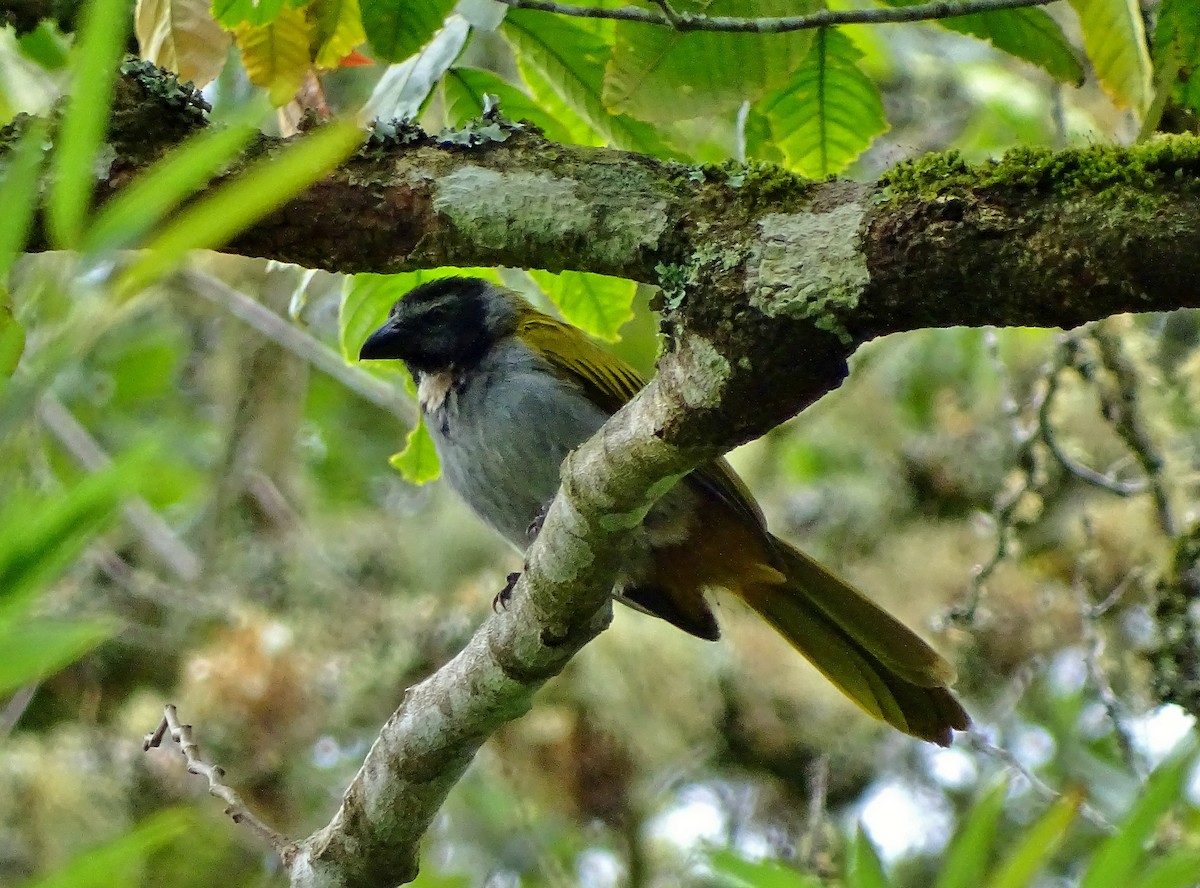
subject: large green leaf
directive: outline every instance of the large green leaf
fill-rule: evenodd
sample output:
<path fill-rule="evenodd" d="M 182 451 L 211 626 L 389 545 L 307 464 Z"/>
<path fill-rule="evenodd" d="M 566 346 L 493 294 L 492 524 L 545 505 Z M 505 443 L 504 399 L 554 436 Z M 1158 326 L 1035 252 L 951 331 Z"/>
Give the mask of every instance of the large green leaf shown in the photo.
<path fill-rule="evenodd" d="M 787 82 L 806 54 L 814 35 L 810 30 L 776 34 L 685 32 L 633 22 L 619 22 L 615 28 L 616 40 L 604 83 L 603 102 L 610 110 L 650 122 L 667 122 L 695 117 L 733 113 L 745 100 L 754 101 Z M 824 5 L 814 0 L 685 0 L 675 6 L 680 13 L 756 17 L 804 14 Z"/>
<path fill-rule="evenodd" d="M 593 23 L 578 24 L 565 17 L 512 9 L 505 19 L 500 31 L 509 41 L 517 54 L 521 70 L 539 103 L 544 103 L 546 86 L 611 146 L 666 157 L 673 154 L 651 126 L 625 115 L 610 113 L 601 100 L 605 66 L 612 50 L 604 35 L 604 26 Z"/>
<path fill-rule="evenodd" d="M 632 281 L 596 274 L 568 271 L 557 274 L 539 270 L 529 272 L 532 278 L 558 308 L 566 320 L 594 336 L 611 342 L 618 340 L 621 327 L 633 317 L 632 304 L 637 285 Z"/>
<path fill-rule="evenodd" d="M 52 182 L 47 208 L 47 221 L 55 246 L 74 247 L 82 234 L 93 194 L 99 150 L 105 134 L 113 91 L 113 83 L 125 39 L 126 29 L 132 17 L 130 0 L 90 0 L 85 9 L 79 44 L 79 53 L 71 83 L 70 97 L 55 139 L 52 161 Z"/>
<path fill-rule="evenodd" d="M 782 89 L 767 97 L 753 109 L 753 115 L 765 120 L 747 128 L 747 155 L 757 157 L 767 148 L 781 150 L 787 165 L 809 177 L 823 177 L 840 172 L 856 159 L 887 126 L 881 99 L 876 86 L 856 65 L 861 53 L 845 35 L 835 29 L 819 29 L 815 35 L 810 49 L 792 80 Z M 770 133 L 770 139 L 764 142 L 764 133 Z"/>
<path fill-rule="evenodd" d="M 1138 0 L 1069 0 L 1079 17 L 1086 50 L 1101 85 L 1118 107 L 1131 107 L 1136 111 L 1143 111 L 1150 99 L 1152 70 Z"/>
<path fill-rule="evenodd" d="M 361 0 L 362 24 L 372 51 L 382 61 L 397 62 L 407 58 L 419 51 L 442 25 L 445 18 L 454 6 L 455 0 Z"/>
<path fill-rule="evenodd" d="M 362 132 L 348 122 L 330 125 L 287 146 L 277 153 L 258 160 L 239 177 L 223 184 L 179 214 L 147 245 L 147 249 L 123 276 L 119 286 L 125 293 L 138 289 L 176 265 L 189 250 L 215 248 L 280 206 L 319 179 L 349 155 L 361 142 Z"/>
<path fill-rule="evenodd" d="M 410 483 L 420 485 L 436 480 L 441 474 L 440 463 L 427 427 L 422 416 L 415 427 L 409 432 L 404 449 L 391 457 L 388 462 Z"/>
<path fill-rule="evenodd" d="M 78 659 L 85 653 L 113 635 L 118 626 L 111 620 L 60 620 L 0 619 L 0 698 L 27 684 L 42 680 Z"/>
<path fill-rule="evenodd" d="M 227 28 L 232 29 L 242 24 L 260 27 L 268 24 L 275 20 L 284 5 L 285 0 L 213 0 L 211 10 L 215 19 Z"/>
<path fill-rule="evenodd" d="M 1200 114 L 1200 4 L 1192 0 L 1165 0 L 1160 7 L 1153 43 L 1155 68 L 1164 84 L 1163 88 L 1179 103 Z"/>
<path fill-rule="evenodd" d="M 483 109 L 483 95 L 490 94 L 498 98 L 501 114 L 514 121 L 526 120 L 539 127 L 550 140 L 561 142 L 575 141 L 573 132 L 523 91 L 491 72 L 467 67 L 455 67 L 446 72 L 442 79 L 442 93 L 447 125 L 454 127 L 480 115 Z"/>

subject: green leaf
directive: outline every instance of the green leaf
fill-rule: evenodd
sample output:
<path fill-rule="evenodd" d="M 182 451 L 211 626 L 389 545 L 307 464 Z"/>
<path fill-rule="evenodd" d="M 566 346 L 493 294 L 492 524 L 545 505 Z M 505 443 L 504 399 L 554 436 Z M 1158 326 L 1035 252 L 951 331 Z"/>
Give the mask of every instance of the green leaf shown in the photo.
<path fill-rule="evenodd" d="M 470 25 L 463 16 L 456 14 L 447 17 L 445 24 L 419 51 L 400 64 L 390 66 L 377 83 L 360 116 L 367 119 L 391 120 L 417 117 L 429 96 L 444 74 L 460 55 L 471 32 Z"/>
<path fill-rule="evenodd" d="M 439 460 L 422 415 L 415 427 L 409 432 L 404 449 L 389 459 L 390 465 L 401 473 L 405 480 L 416 485 L 422 485 L 437 479 L 441 473 Z"/>
<path fill-rule="evenodd" d="M 157 813 L 144 820 L 126 835 L 83 852 L 55 873 L 23 884 L 22 888 L 109 888 L 109 886 L 138 884 L 141 880 L 139 871 L 148 855 L 162 848 L 182 835 L 193 826 L 194 817 L 185 810 L 169 809 Z"/>
<path fill-rule="evenodd" d="M 674 155 L 651 126 L 628 116 L 610 113 L 600 99 L 604 81 L 604 69 L 610 54 L 610 46 L 596 30 L 570 21 L 565 17 L 527 11 L 510 10 L 500 29 L 517 54 L 520 68 L 537 101 L 553 113 L 547 90 L 612 146 L 668 158 Z"/>
<path fill-rule="evenodd" d="M 25 244 L 38 196 L 38 179 L 43 160 L 46 136 L 46 125 L 42 119 L 31 119 L 26 130 L 12 150 L 6 155 L 0 182 L 0 207 L 4 208 L 0 226 L 0 286 L 6 281 L 13 262 Z M 0 299 L 0 311 L 4 310 L 5 302 Z"/>
<path fill-rule="evenodd" d="M 567 271 L 557 274 L 539 270 L 529 272 L 532 278 L 558 308 L 565 319 L 595 337 L 612 342 L 618 341 L 620 328 L 633 317 L 632 303 L 637 287 L 634 282 L 618 278 L 589 273 Z"/>
<path fill-rule="evenodd" d="M 1137 800 L 1117 829 L 1097 850 L 1079 884 L 1080 888 L 1123 888 L 1129 884 L 1144 855 L 1144 846 L 1161 818 L 1180 798 L 1186 778 L 1195 762 L 1194 745 L 1187 743 L 1186 748 L 1163 763 L 1151 774 Z"/>
<path fill-rule="evenodd" d="M 755 107 L 754 113 L 763 118 L 773 138 L 767 143 L 761 142 L 762 124 L 747 129 L 747 138 L 754 134 L 759 140 L 747 144 L 747 155 L 758 157 L 768 144 L 782 151 L 788 165 L 806 176 L 822 178 L 842 171 L 868 147 L 873 139 L 887 129 L 881 98 L 875 85 L 856 65 L 861 53 L 845 35 L 835 29 L 818 29 L 809 52 L 787 86 L 766 98 Z"/>
<path fill-rule="evenodd" d="M 114 634 L 118 627 L 113 621 L 62 621 L 12 619 L 0 621 L 0 696 L 6 695 L 25 685 L 42 680 L 68 665 Z"/>
<path fill-rule="evenodd" d="M 251 106 L 237 114 L 225 127 L 208 129 L 190 138 L 155 164 L 101 207 L 83 240 L 83 250 L 110 250 L 131 248 L 186 199 L 197 193 L 258 134 L 257 121 L 263 116 L 260 109 Z"/>
<path fill-rule="evenodd" d="M 455 127 L 482 114 L 484 93 L 498 97 L 501 114 L 514 121 L 527 120 L 542 129 L 548 139 L 559 142 L 575 142 L 573 132 L 522 90 L 489 71 L 465 67 L 454 67 L 446 72 L 441 83 L 447 126 Z"/>
<path fill-rule="evenodd" d="M 877 851 L 860 825 L 855 838 L 847 881 L 848 888 L 890 888 L 890 883 L 885 873 Z"/>
<path fill-rule="evenodd" d="M 1082 801 L 1082 795 L 1077 792 L 1070 792 L 1055 801 L 1043 815 L 1026 829 L 1014 846 L 986 883 L 987 888 L 1026 888 L 1033 883 L 1034 877 L 1042 870 L 1065 837 L 1066 833 L 1074 822 Z"/>
<path fill-rule="evenodd" d="M 54 71 L 65 67 L 69 62 L 70 41 L 59 30 L 56 23 L 47 19 L 40 22 L 36 28 L 18 38 L 18 43 L 22 54 L 34 61 L 41 67 L 49 71 Z"/>
<path fill-rule="evenodd" d="M 308 8 L 314 23 L 313 48 L 314 63 L 318 68 L 334 69 L 338 67 L 342 59 L 366 40 L 362 22 L 359 0 L 315 0 Z"/>
<path fill-rule="evenodd" d="M 15 371 L 24 350 L 26 339 L 24 328 L 15 316 L 15 309 L 9 291 L 0 277 L 0 381 L 9 379 Z M 4 388 L 0 388 L 1 395 Z"/>
<path fill-rule="evenodd" d="M 213 0 L 211 10 L 213 15 L 219 23 L 231 30 L 239 25 L 244 24 L 261 27 L 275 20 L 284 5 L 284 0 Z"/>
<path fill-rule="evenodd" d="M 269 22 L 262 25 L 243 23 L 234 28 L 234 36 L 247 76 L 252 83 L 267 90 L 272 104 L 280 108 L 294 98 L 312 64 L 311 49 L 313 38 L 313 26 L 304 10 L 286 6 Z"/>
<path fill-rule="evenodd" d="M 1150 100 L 1152 72 L 1138 0 L 1069 0 L 1080 19 L 1085 48 L 1102 87 L 1118 107 L 1131 107 L 1138 112 L 1144 111 Z"/>
<path fill-rule="evenodd" d="M 1200 872 L 1200 851 L 1186 849 L 1169 853 L 1150 864 L 1140 879 L 1136 878 L 1129 884 L 1129 888 L 1193 888 L 1197 883 Z"/>
<path fill-rule="evenodd" d="M 287 145 L 280 151 L 256 161 L 239 177 L 223 184 L 176 216 L 147 244 L 147 249 L 123 275 L 118 287 L 124 292 L 134 292 L 175 266 L 192 249 L 215 249 L 317 181 L 354 151 L 362 139 L 362 132 L 351 123 L 332 124 Z"/>
<path fill-rule="evenodd" d="M 339 347 L 346 363 L 356 363 L 362 344 L 371 333 L 386 320 L 393 304 L 416 286 L 434 280 L 457 275 L 468 275 L 486 278 L 498 284 L 500 280 L 493 268 L 471 268 L 444 267 L 389 275 L 368 273 L 360 273 L 347 278 L 343 288 L 339 314 Z"/>
<path fill-rule="evenodd" d="M 745 859 L 730 849 L 715 849 L 708 852 L 708 863 L 715 873 L 722 878 L 722 882 L 742 888 L 822 888 L 821 882 L 816 878 L 781 865 L 777 862 L 769 860 L 753 861 Z"/>
<path fill-rule="evenodd" d="M 455 0 L 361 0 L 362 24 L 368 41 L 375 56 L 383 61 L 398 62 L 418 52 L 442 26 L 443 21 L 453 8 Z"/>
<path fill-rule="evenodd" d="M 202 88 L 216 78 L 226 62 L 231 36 L 213 17 L 209 0 L 137 0 L 135 15 L 135 30 L 141 57 L 178 74 L 180 80 L 193 82 L 197 88 Z"/>
<path fill-rule="evenodd" d="M 1160 7 L 1153 42 L 1154 65 L 1165 90 L 1176 101 L 1200 114 L 1200 5 L 1191 0 L 1165 0 Z"/>
<path fill-rule="evenodd" d="M 745 101 L 754 101 L 785 83 L 804 58 L 814 37 L 811 30 L 774 34 L 702 32 L 685 32 L 633 22 L 617 22 L 615 29 L 616 40 L 604 81 L 603 102 L 610 110 L 657 123 L 732 113 Z M 814 0 L 683 0 L 674 5 L 678 12 L 721 16 L 757 17 L 804 14 L 820 7 Z"/>
<path fill-rule="evenodd" d="M 974 888 L 982 884 L 994 840 L 996 836 L 1007 792 L 1007 784 L 1001 782 L 986 792 L 981 799 L 974 804 L 959 827 L 942 861 L 935 888 Z"/>
<path fill-rule="evenodd" d="M 47 224 L 55 247 L 74 248 L 82 234 L 95 184 L 100 147 L 104 138 L 113 91 L 113 83 L 132 12 L 128 0 L 91 0 L 85 8 L 79 42 L 79 55 L 71 82 L 70 97 L 55 139 L 52 166 L 51 188 L 47 205 Z"/>

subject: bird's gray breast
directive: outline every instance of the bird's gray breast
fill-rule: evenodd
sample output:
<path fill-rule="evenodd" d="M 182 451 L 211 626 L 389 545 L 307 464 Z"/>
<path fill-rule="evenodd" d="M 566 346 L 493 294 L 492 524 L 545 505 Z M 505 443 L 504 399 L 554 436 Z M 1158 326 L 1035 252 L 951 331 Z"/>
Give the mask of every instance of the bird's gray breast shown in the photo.
<path fill-rule="evenodd" d="M 608 417 L 576 388 L 559 379 L 551 366 L 519 341 L 509 340 L 494 346 L 478 365 L 467 370 L 421 376 L 419 398 L 446 480 L 482 519 L 522 550 L 528 545 L 527 528 L 559 488 L 560 466 L 566 455 L 594 433 Z"/>

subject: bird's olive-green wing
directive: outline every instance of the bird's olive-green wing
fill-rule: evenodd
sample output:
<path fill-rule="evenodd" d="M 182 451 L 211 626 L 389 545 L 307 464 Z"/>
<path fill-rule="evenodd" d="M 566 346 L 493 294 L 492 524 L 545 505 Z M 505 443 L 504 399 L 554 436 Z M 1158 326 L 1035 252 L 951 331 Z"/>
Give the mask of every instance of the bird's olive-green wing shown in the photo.
<path fill-rule="evenodd" d="M 595 344 L 576 328 L 544 315 L 534 314 L 523 319 L 518 326 L 515 335 L 545 358 L 568 378 L 576 382 L 591 401 L 609 414 L 616 412 L 647 384 L 639 372 L 618 357 Z M 753 519 L 756 525 L 765 531 L 765 520 L 750 491 L 724 459 L 718 459 L 690 473 L 687 480 L 714 495 L 740 513 Z"/>

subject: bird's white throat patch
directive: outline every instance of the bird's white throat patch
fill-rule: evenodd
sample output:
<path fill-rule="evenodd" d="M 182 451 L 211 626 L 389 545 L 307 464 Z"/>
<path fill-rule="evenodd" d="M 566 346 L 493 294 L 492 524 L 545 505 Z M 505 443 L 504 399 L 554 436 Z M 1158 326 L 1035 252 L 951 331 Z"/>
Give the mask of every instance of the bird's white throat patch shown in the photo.
<path fill-rule="evenodd" d="M 452 372 L 448 370 L 430 374 L 422 374 L 418 387 L 418 402 L 423 412 L 427 414 L 432 413 L 442 408 L 448 395 L 452 389 L 454 380 Z"/>

